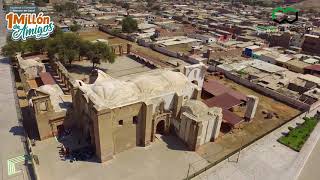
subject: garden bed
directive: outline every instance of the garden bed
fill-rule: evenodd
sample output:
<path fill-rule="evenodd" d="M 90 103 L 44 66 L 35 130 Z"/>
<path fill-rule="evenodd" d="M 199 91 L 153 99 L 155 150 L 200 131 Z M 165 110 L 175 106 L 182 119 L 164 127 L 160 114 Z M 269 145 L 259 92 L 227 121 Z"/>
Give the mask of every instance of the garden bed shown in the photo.
<path fill-rule="evenodd" d="M 300 124 L 295 128 L 289 127 L 288 129 L 290 130 L 289 133 L 282 137 L 278 139 L 278 142 L 298 152 L 300 151 L 302 147 L 309 137 L 315 127 L 319 121 L 319 119 L 315 117 L 309 117 L 311 118 L 305 117 L 304 119 L 305 121 L 301 124 Z"/>

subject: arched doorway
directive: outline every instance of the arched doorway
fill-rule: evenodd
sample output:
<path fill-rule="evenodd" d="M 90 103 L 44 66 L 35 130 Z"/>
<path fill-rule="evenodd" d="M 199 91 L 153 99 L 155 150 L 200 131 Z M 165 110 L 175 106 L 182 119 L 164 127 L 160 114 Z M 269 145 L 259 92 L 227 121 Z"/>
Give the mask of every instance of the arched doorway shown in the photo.
<path fill-rule="evenodd" d="M 156 134 L 159 134 L 164 135 L 165 127 L 165 122 L 166 121 L 162 120 L 160 121 L 159 121 L 156 127 Z"/>
<path fill-rule="evenodd" d="M 168 134 L 169 132 L 170 121 L 171 113 L 163 113 L 154 117 L 152 124 L 151 142 L 153 142 L 155 139 L 155 134 L 159 134 L 164 135 Z"/>

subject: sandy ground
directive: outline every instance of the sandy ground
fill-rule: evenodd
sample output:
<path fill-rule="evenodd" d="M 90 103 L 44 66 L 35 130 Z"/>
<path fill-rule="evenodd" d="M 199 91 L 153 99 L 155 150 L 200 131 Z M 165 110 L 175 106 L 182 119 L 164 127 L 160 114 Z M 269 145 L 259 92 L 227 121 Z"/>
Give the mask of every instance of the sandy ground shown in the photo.
<path fill-rule="evenodd" d="M 169 46 L 166 48 L 168 49 L 175 52 L 181 52 L 179 53 L 189 54 L 189 50 L 190 52 L 192 48 L 192 44 L 190 43 L 186 43 L 188 44 L 181 44 Z"/>
<path fill-rule="evenodd" d="M 247 95 L 251 94 L 259 97 L 259 102 L 256 114 L 254 119 L 250 123 L 246 122 L 242 123 L 239 129 L 235 129 L 229 133 L 224 135 L 220 134 L 220 137 L 214 142 L 206 144 L 200 147 L 197 152 L 204 158 L 210 162 L 214 162 L 222 158 L 236 149 L 249 142 L 278 126 L 283 123 L 288 121 L 300 113 L 301 112 L 284 104 L 280 102 L 274 100 L 270 98 L 257 93 L 254 91 L 243 86 L 237 84 L 227 79 L 223 79 L 218 81 L 230 87 Z M 266 115 L 262 113 L 262 111 L 271 112 L 277 112 L 278 118 L 274 117 L 270 119 L 265 118 Z"/>
<path fill-rule="evenodd" d="M 150 71 L 151 69 L 144 65 L 139 63 L 132 59 L 125 56 L 121 56 L 116 58 L 114 63 L 111 63 L 103 62 L 97 67 L 101 70 L 115 78 L 131 74 L 135 74 Z M 73 78 L 77 79 L 81 79 L 81 80 L 90 78 L 89 77 L 89 75 L 92 70 L 92 64 L 90 61 L 84 60 L 82 61 L 77 61 L 73 62 L 72 66 L 67 68 L 70 74 L 71 74 Z"/>
<path fill-rule="evenodd" d="M 140 51 L 144 53 L 148 54 L 148 56 L 155 58 L 161 58 L 162 60 L 171 59 L 175 59 L 171 57 L 170 57 L 152 50 L 152 49 L 140 46 L 138 44 L 131 42 L 127 40 L 112 36 L 112 35 L 99 31 L 96 31 L 92 32 L 81 32 L 79 33 L 81 38 L 91 41 L 98 39 L 103 39 L 108 40 L 109 44 L 114 45 L 123 44 L 127 44 L 129 43 L 133 45 L 133 49 L 136 50 Z"/>
<path fill-rule="evenodd" d="M 60 143 L 53 138 L 38 142 L 36 146 L 33 148 L 33 152 L 38 155 L 40 164 L 36 166 L 37 172 L 39 173 L 40 179 L 53 180 L 89 180 L 87 179 L 101 180 L 177 180 L 185 178 L 187 174 L 190 162 L 202 160 L 202 158 L 196 153 L 191 151 L 186 150 L 185 145 L 177 137 L 171 136 L 165 136 L 158 139 L 149 146 L 147 147 L 136 147 L 125 151 L 115 155 L 113 160 L 103 163 L 97 163 L 93 160 L 83 161 L 77 161 L 71 162 L 60 157 L 59 156 L 59 149 Z M 206 162 L 202 161 L 204 163 L 198 165 L 195 170 L 202 168 L 208 164 Z M 190 173 L 195 172 L 191 168 Z"/>

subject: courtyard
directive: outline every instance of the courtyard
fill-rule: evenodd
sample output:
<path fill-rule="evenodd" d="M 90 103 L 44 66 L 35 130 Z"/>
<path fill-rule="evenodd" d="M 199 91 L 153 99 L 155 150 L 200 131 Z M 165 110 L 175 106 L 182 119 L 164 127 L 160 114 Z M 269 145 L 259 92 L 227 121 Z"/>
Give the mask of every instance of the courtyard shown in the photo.
<path fill-rule="evenodd" d="M 103 62 L 97 67 L 101 70 L 115 78 L 131 74 L 134 74 L 144 72 L 152 70 L 151 69 L 144 65 L 139 63 L 132 59 L 126 56 L 117 56 L 114 63 Z M 73 63 L 68 69 L 69 72 L 74 79 L 83 79 L 81 80 L 88 78 L 92 70 L 92 64 L 90 61 L 84 60 L 82 61 L 74 61 Z"/>
<path fill-rule="evenodd" d="M 61 158 L 59 151 L 61 144 L 54 137 L 46 140 L 37 142 L 35 147 L 33 147 L 33 153 L 38 156 L 39 161 L 39 165 L 35 165 L 36 170 L 40 179 L 44 176 L 47 180 L 66 179 L 75 179 L 79 180 L 92 179 L 113 179 L 148 180 L 152 179 L 155 180 L 159 179 L 173 180 L 182 179 L 186 177 L 189 167 L 189 163 L 197 161 L 203 162 L 192 169 L 191 168 L 189 173 L 192 173 L 206 166 L 208 163 L 201 158 L 197 153 L 187 150 L 184 144 L 176 136 L 165 136 L 157 135 L 156 141 L 147 147 L 136 147 L 118 154 L 114 156 L 114 159 L 105 163 L 97 163 L 94 158 L 83 160 L 72 161 Z"/>
<path fill-rule="evenodd" d="M 197 152 L 205 159 L 209 162 L 213 163 L 223 158 L 234 151 L 262 136 L 266 133 L 283 124 L 287 122 L 301 113 L 300 111 L 290 107 L 285 104 L 268 97 L 260 94 L 241 85 L 237 84 L 230 80 L 225 78 L 220 79 L 220 78 L 213 76 L 208 76 L 208 79 L 214 79 L 227 86 L 244 94 L 249 95 L 253 95 L 259 97 L 259 102 L 255 116 L 251 122 L 243 122 L 238 129 L 233 129 L 231 132 L 219 137 L 215 142 L 208 143 L 200 147 Z M 272 116 L 271 118 L 267 117 L 266 112 L 269 112 L 276 115 Z M 200 162 L 194 162 L 195 166 Z"/>
<path fill-rule="evenodd" d="M 130 43 L 128 44 L 132 44 L 134 50 L 138 51 L 144 54 L 146 54 L 151 58 L 158 59 L 166 61 L 176 61 L 182 63 L 182 61 L 178 59 L 170 57 L 146 47 L 140 46 L 137 44 L 128 40 L 113 36 L 109 34 L 96 30 L 98 31 L 88 32 L 80 32 L 79 34 L 82 39 L 92 41 L 99 39 L 103 39 L 108 41 L 109 45 L 117 45 L 122 44 L 124 45 Z"/>

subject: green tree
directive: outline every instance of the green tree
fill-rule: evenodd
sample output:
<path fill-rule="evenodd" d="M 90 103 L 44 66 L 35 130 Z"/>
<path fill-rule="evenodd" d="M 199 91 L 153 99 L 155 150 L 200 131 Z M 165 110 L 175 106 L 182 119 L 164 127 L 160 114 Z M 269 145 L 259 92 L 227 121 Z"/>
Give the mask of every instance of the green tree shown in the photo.
<path fill-rule="evenodd" d="M 125 8 L 126 10 L 130 9 L 130 5 L 126 2 L 122 4 L 122 8 Z"/>
<path fill-rule="evenodd" d="M 81 40 L 79 44 L 79 60 L 81 60 L 81 57 L 87 57 L 89 58 L 95 56 L 92 54 L 88 54 L 90 53 L 94 53 L 90 51 L 92 50 L 91 49 L 92 43 L 89 41 L 85 40 Z"/>
<path fill-rule="evenodd" d="M 59 46 L 62 46 L 62 41 L 60 37 L 61 36 L 55 36 L 54 38 L 50 38 L 46 43 L 45 49 L 47 52 L 48 57 L 51 59 L 53 59 L 55 55 L 58 51 L 58 49 L 63 48 Z"/>
<path fill-rule="evenodd" d="M 90 49 L 87 54 L 89 59 L 91 60 L 93 66 L 91 67 L 95 68 L 96 66 L 97 65 L 101 63 L 101 62 L 105 62 L 114 63 L 115 59 L 115 55 L 112 51 L 110 47 L 106 44 L 101 42 L 96 42 L 98 43 L 93 43 L 90 45 Z"/>
<path fill-rule="evenodd" d="M 70 26 L 70 29 L 72 32 L 76 32 L 80 30 L 81 28 L 82 27 L 78 24 L 76 23 Z"/>
<path fill-rule="evenodd" d="M 30 52 L 40 52 L 40 53 L 44 52 L 45 48 L 46 40 L 39 40 L 33 39 L 29 39 L 25 41 L 22 41 L 21 44 L 21 53 Z"/>
<path fill-rule="evenodd" d="M 21 48 L 21 44 L 17 42 L 13 41 L 8 42 L 5 46 L 4 45 L 1 49 L 1 51 L 2 55 L 8 57 L 12 59 L 14 58 L 17 52 L 20 52 Z"/>
<path fill-rule="evenodd" d="M 138 25 L 137 21 L 132 18 L 133 17 L 127 16 L 129 17 L 125 17 L 122 21 L 122 32 L 131 33 L 132 33 L 138 30 Z"/>
<path fill-rule="evenodd" d="M 61 30 L 62 29 L 57 26 L 55 26 L 54 31 L 50 36 L 50 37 L 61 36 L 63 33 L 63 31 Z"/>
<path fill-rule="evenodd" d="M 57 4 L 56 3 L 53 7 L 56 12 L 60 13 L 64 11 L 64 7 L 61 5 Z"/>
<path fill-rule="evenodd" d="M 62 63 L 71 65 L 73 60 L 75 60 L 78 56 L 79 58 L 80 46 L 80 42 L 81 42 L 80 38 L 77 34 L 71 33 L 64 33 L 55 36 L 46 41 L 46 49 L 49 59 L 53 59 L 55 55 L 59 55 L 58 56 L 59 59 Z"/>
<path fill-rule="evenodd" d="M 42 40 L 28 39 L 25 41 L 15 41 L 11 40 L 11 36 L 10 34 L 7 38 L 7 43 L 6 45 L 2 47 L 2 54 L 11 58 L 14 58 L 16 54 L 16 53 L 20 52 L 23 54 L 27 52 L 40 52 L 40 53 L 44 52 L 46 43 L 47 40 Z"/>
<path fill-rule="evenodd" d="M 11 38 L 11 34 L 8 34 L 7 38 L 6 39 L 7 43 L 1 48 L 1 54 L 4 56 L 8 57 L 12 59 L 15 57 L 17 52 L 21 52 L 22 45 L 21 41 L 13 41 Z"/>
<path fill-rule="evenodd" d="M 64 64 L 70 63 L 68 64 L 71 65 L 73 60 L 74 60 L 79 56 L 80 42 L 80 38 L 77 34 L 71 33 L 65 33 L 60 37 L 56 37 L 58 38 L 62 38 L 62 45 L 58 48 L 58 52 L 59 58 Z"/>

